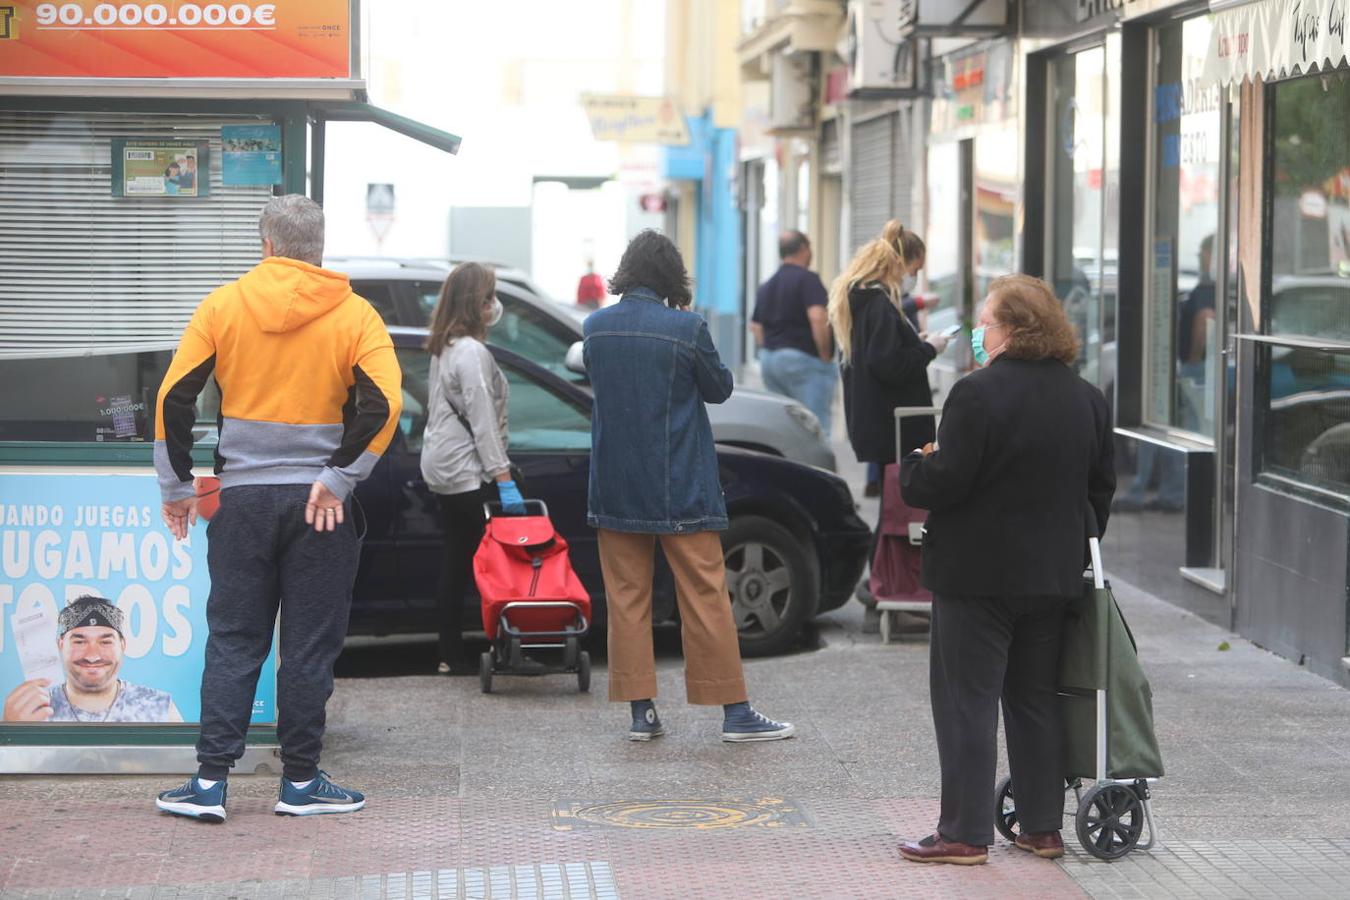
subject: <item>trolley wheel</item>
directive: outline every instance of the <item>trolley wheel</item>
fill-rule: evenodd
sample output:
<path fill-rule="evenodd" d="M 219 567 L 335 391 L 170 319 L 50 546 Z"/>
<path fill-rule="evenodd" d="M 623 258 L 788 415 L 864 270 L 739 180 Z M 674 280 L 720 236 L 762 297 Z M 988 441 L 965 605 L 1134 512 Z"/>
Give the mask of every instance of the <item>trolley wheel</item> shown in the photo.
<path fill-rule="evenodd" d="M 1005 777 L 997 785 L 994 810 L 994 820 L 996 828 L 1000 834 L 1010 842 L 1015 842 L 1017 835 L 1016 827 L 1017 823 L 1017 815 L 1013 793 L 1011 777 Z"/>
<path fill-rule="evenodd" d="M 1122 858 L 1136 846 L 1143 832 L 1145 817 L 1142 799 L 1131 784 L 1097 783 L 1087 790 L 1080 803 L 1076 818 L 1076 831 L 1082 845 L 1092 856 L 1109 861 Z"/>
<path fill-rule="evenodd" d="M 578 658 L 577 680 L 579 691 L 583 693 L 589 692 L 591 676 L 591 662 L 589 653 L 586 651 L 580 651 Z"/>
<path fill-rule="evenodd" d="M 493 671 L 493 655 L 491 651 L 485 651 L 480 656 L 479 672 L 481 691 L 486 694 L 491 693 L 492 689 Z"/>

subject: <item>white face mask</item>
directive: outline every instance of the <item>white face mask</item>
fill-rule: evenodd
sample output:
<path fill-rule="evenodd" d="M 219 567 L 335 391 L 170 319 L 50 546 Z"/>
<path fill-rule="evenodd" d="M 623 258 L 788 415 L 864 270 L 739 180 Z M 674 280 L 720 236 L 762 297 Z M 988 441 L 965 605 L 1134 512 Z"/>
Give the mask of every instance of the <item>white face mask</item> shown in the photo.
<path fill-rule="evenodd" d="M 490 328 L 498 324 L 502 318 L 504 313 L 504 308 L 499 299 L 495 295 L 492 299 L 492 306 L 485 321 L 486 326 Z"/>
<path fill-rule="evenodd" d="M 917 280 L 915 276 L 911 275 L 907 275 L 903 277 L 901 284 L 901 290 L 902 294 L 911 294 L 917 285 Z"/>

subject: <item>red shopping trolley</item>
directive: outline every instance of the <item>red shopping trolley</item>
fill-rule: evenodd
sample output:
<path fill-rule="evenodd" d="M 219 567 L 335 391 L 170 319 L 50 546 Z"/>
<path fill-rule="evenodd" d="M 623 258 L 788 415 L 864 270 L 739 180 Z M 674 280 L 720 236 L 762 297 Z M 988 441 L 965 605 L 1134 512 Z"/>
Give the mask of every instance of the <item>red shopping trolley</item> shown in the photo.
<path fill-rule="evenodd" d="M 473 569 L 481 600 L 483 626 L 492 647 L 480 656 L 480 680 L 483 693 L 491 693 L 494 673 L 518 675 L 576 674 L 579 690 L 588 692 L 591 668 L 589 654 L 579 646 L 588 631 L 591 615 L 591 598 L 570 564 L 567 541 L 555 530 L 543 501 L 526 500 L 526 515 L 503 515 L 499 503 L 484 504 L 487 521 L 484 537 L 474 557 Z M 561 664 L 549 664 L 537 659 L 537 651 L 562 652 Z"/>

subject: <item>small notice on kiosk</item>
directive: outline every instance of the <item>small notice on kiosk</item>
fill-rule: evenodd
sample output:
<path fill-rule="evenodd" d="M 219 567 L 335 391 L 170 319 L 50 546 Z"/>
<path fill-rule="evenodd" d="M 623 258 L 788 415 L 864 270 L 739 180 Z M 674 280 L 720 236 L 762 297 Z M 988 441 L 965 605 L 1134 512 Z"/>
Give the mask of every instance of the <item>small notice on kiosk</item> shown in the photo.
<path fill-rule="evenodd" d="M 222 126 L 221 133 L 223 150 L 222 171 L 222 182 L 226 185 L 274 185 L 282 182 L 281 128 L 275 125 L 242 125 L 238 126 Z"/>
<path fill-rule="evenodd" d="M 209 194 L 209 145 L 204 142 L 172 141 L 149 141 L 126 138 L 112 139 L 112 194 L 118 197 L 197 197 Z"/>

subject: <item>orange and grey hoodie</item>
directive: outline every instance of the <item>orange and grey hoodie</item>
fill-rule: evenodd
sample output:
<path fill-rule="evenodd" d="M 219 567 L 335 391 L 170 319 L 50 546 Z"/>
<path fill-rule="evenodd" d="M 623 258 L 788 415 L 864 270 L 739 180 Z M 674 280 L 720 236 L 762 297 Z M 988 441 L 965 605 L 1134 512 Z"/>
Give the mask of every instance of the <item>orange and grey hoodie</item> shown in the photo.
<path fill-rule="evenodd" d="M 223 486 L 322 483 L 343 499 L 372 469 L 389 444 L 402 409 L 401 374 L 388 331 L 372 305 L 352 291 L 347 276 L 286 257 L 268 257 L 241 278 L 212 292 L 197 308 L 184 333 L 158 394 L 154 459 L 163 500 L 170 501 L 194 495 L 191 456 L 197 397 L 214 372 L 221 394 L 216 470 Z"/>

